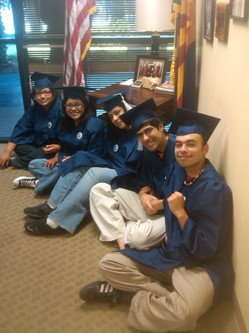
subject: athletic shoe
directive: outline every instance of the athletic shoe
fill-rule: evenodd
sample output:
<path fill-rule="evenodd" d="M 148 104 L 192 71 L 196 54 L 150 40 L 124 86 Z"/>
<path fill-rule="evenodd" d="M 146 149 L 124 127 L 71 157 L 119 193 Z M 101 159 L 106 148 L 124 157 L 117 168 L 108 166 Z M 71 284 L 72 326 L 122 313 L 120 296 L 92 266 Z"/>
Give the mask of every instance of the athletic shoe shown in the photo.
<path fill-rule="evenodd" d="M 66 233 L 67 231 L 64 229 L 60 227 L 59 227 L 55 229 L 51 228 L 46 222 L 46 221 L 45 217 L 44 219 L 37 219 L 26 222 L 24 226 L 25 230 L 31 234 L 36 235 L 61 235 Z"/>
<path fill-rule="evenodd" d="M 118 290 L 113 288 L 110 284 L 105 281 L 96 281 L 89 284 L 82 288 L 79 295 L 82 300 L 87 301 L 95 301 L 93 300 L 102 301 L 108 301 L 112 303 L 114 303 L 118 302 L 121 291 Z"/>
<path fill-rule="evenodd" d="M 35 188 L 37 186 L 38 180 L 37 178 L 33 177 L 28 177 L 22 176 L 17 178 L 13 181 L 13 185 L 16 187 L 20 187 Z"/>
<path fill-rule="evenodd" d="M 34 207 L 27 207 L 24 209 L 24 213 L 28 216 L 34 218 L 47 218 L 47 217 L 54 209 L 49 206 L 47 202 L 46 202 L 42 204 Z"/>

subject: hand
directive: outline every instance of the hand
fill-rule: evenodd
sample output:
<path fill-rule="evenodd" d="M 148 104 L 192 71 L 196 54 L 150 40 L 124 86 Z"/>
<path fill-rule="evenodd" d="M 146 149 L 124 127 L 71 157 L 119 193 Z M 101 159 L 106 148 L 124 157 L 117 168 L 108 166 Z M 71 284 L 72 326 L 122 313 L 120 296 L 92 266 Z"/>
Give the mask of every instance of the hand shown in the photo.
<path fill-rule="evenodd" d="M 171 211 L 176 217 L 177 218 L 182 229 L 183 229 L 186 221 L 188 217 L 187 213 L 185 209 L 185 197 L 179 192 L 174 192 L 174 193 L 170 195 L 167 199 L 168 204 Z"/>
<path fill-rule="evenodd" d="M 57 156 L 56 156 L 52 158 L 47 160 L 45 166 L 46 167 L 51 170 L 52 169 L 58 164 L 58 160 Z"/>
<path fill-rule="evenodd" d="M 5 153 L 4 151 L 0 157 L 0 166 L 3 167 L 8 167 L 10 164 L 10 156 L 9 152 L 6 151 Z"/>
<path fill-rule="evenodd" d="M 147 215 L 154 215 L 158 213 L 162 208 L 163 210 L 163 200 L 161 199 L 159 199 L 153 195 L 145 193 L 144 193 L 140 196 L 140 200 L 143 207 Z"/>
<path fill-rule="evenodd" d="M 43 149 L 46 154 L 54 154 L 58 152 L 61 148 L 62 147 L 58 144 L 49 144 L 51 145 L 46 145 Z"/>
<path fill-rule="evenodd" d="M 151 206 L 156 210 L 159 211 L 164 209 L 163 199 L 158 199 L 157 197 L 153 197 L 150 202 Z"/>

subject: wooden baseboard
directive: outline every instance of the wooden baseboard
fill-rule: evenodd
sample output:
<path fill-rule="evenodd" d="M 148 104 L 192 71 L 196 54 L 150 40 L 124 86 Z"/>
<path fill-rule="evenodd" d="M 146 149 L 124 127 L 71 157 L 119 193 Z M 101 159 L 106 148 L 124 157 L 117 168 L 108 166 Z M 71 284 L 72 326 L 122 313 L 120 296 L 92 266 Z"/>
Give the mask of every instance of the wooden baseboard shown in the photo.
<path fill-rule="evenodd" d="M 237 332 L 240 333 L 249 333 L 246 327 L 244 319 L 242 315 L 238 301 L 236 295 L 234 295 L 233 300 L 233 314 L 235 323 L 237 327 Z"/>

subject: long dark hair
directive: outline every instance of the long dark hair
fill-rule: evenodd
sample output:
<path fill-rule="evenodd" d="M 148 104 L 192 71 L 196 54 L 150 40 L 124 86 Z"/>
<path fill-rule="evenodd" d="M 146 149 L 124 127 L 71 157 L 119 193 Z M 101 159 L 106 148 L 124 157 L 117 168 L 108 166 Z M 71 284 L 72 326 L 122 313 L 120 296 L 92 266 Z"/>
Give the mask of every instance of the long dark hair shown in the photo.
<path fill-rule="evenodd" d="M 62 108 L 63 114 L 61 124 L 62 122 L 62 128 L 72 130 L 75 126 L 74 120 L 70 117 L 67 114 L 65 105 L 69 97 L 67 97 L 63 99 L 62 104 Z M 92 115 L 92 108 L 87 98 L 85 97 L 81 97 L 76 99 L 80 99 L 84 106 L 84 112 L 80 120 L 80 124 L 84 127 L 86 124 L 88 120 Z"/>
<path fill-rule="evenodd" d="M 102 114 L 100 118 L 105 121 L 107 130 L 107 138 L 114 142 L 116 142 L 117 141 L 122 130 L 116 126 L 112 123 L 110 118 L 108 114 L 108 112 L 107 112 L 103 114 Z M 123 103 L 120 104 L 116 106 L 120 106 L 126 113 L 126 109 Z"/>

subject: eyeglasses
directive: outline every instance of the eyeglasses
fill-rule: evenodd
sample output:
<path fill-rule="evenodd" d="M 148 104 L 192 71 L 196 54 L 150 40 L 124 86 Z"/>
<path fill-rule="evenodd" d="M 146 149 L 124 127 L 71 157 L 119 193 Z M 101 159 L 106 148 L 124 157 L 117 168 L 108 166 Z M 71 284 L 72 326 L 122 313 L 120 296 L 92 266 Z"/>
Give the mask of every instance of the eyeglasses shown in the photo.
<path fill-rule="evenodd" d="M 148 127 L 142 131 L 138 132 L 137 135 L 139 138 L 142 138 L 144 134 L 145 135 L 147 136 L 151 135 L 151 134 L 154 129 L 155 128 L 151 126 L 149 127 Z"/>
<path fill-rule="evenodd" d="M 42 98 L 42 96 L 47 97 L 49 97 L 52 93 L 52 91 L 50 90 L 44 90 L 46 91 L 36 92 L 35 94 L 36 98 Z"/>
<path fill-rule="evenodd" d="M 74 107 L 77 109 L 81 109 L 84 105 L 82 103 L 78 103 L 72 104 L 69 103 L 64 105 L 68 110 L 70 110 Z"/>

